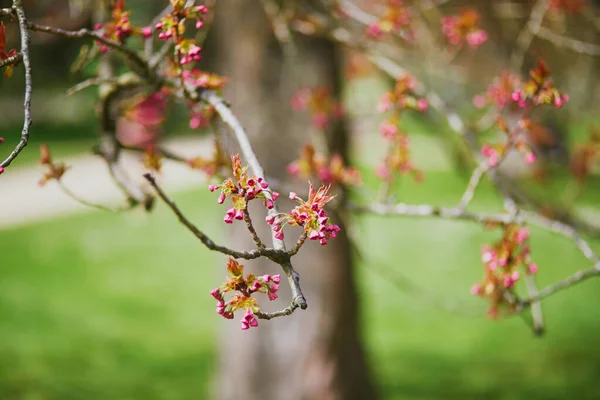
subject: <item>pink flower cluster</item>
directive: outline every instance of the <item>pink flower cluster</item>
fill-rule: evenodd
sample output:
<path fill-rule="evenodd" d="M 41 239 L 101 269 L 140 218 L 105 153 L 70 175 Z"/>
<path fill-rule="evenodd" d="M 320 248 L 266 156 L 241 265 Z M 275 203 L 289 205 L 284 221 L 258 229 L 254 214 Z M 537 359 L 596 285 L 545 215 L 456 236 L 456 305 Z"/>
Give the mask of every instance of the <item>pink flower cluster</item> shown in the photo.
<path fill-rule="evenodd" d="M 186 7 L 186 1 L 175 0 L 171 2 L 173 6 L 173 11 L 164 17 L 155 25 L 155 29 L 159 31 L 158 38 L 165 41 L 169 40 L 173 38 L 175 42 L 175 47 L 180 65 L 185 65 L 201 60 L 201 48 L 195 44 L 194 40 L 183 37 L 184 30 L 184 26 L 181 22 L 184 20 L 196 21 L 195 25 L 196 29 L 202 28 L 204 23 L 204 15 L 208 13 L 208 8 L 204 5 Z"/>
<path fill-rule="evenodd" d="M 290 102 L 292 107 L 295 111 L 308 111 L 311 115 L 312 123 L 319 131 L 325 131 L 332 120 L 338 120 L 342 118 L 344 114 L 344 110 L 341 103 L 333 98 L 330 90 L 325 87 L 304 87 L 297 90 L 292 97 Z"/>
<path fill-rule="evenodd" d="M 476 48 L 483 44 L 488 40 L 488 36 L 486 32 L 478 27 L 479 15 L 475 10 L 469 9 L 462 11 L 459 15 L 453 16 L 449 16 L 442 18 L 442 31 L 451 45 L 458 45 L 465 41 L 472 47 Z"/>
<path fill-rule="evenodd" d="M 257 305 L 256 300 L 252 295 L 256 293 L 262 293 L 267 295 L 270 301 L 272 301 L 278 298 L 277 293 L 281 279 L 279 274 L 256 276 L 252 274 L 248 274 L 244 278 L 244 266 L 230 258 L 228 261 L 227 270 L 229 275 L 225 283 L 221 286 L 214 289 L 210 292 L 217 302 L 216 313 L 227 319 L 233 319 L 234 314 L 237 310 L 244 309 L 245 313 L 241 321 L 241 329 L 245 330 L 259 325 L 255 314 L 261 308 Z M 238 292 L 228 300 L 225 299 L 224 294 L 230 292 Z"/>
<path fill-rule="evenodd" d="M 94 25 L 94 30 L 102 34 L 102 36 L 108 39 L 122 43 L 128 38 L 133 35 L 139 35 L 146 39 L 152 35 L 152 31 L 150 27 L 139 28 L 132 25 L 130 21 L 130 11 L 125 11 L 125 1 L 123 0 L 116 1 L 112 11 L 112 19 L 105 24 L 98 23 Z M 101 53 L 106 53 L 109 49 L 108 47 L 100 42 L 96 43 L 99 47 Z"/>
<path fill-rule="evenodd" d="M 309 240 L 319 240 L 321 245 L 326 245 L 331 238 L 335 238 L 340 229 L 338 225 L 330 223 L 329 218 L 324 208 L 326 204 L 335 197 L 327 194 L 330 187 L 323 186 L 316 191 L 310 183 L 309 192 L 309 197 L 307 201 L 302 200 L 295 192 L 290 192 L 289 198 L 300 203 L 289 214 L 269 215 L 266 219 L 267 223 L 272 226 L 276 238 L 281 240 L 284 238 L 283 227 L 286 225 L 303 227 L 306 234 Z"/>
<path fill-rule="evenodd" d="M 319 178 L 322 183 L 328 185 L 338 183 L 349 186 L 357 186 L 361 185 L 361 177 L 359 171 L 354 168 L 346 166 L 343 159 L 340 154 L 333 154 L 329 160 L 324 155 L 317 153 L 311 144 L 306 144 L 301 151 L 300 158 L 289 164 L 286 168 L 287 173 L 293 176 L 300 176 L 304 178 L 309 179 L 315 175 Z"/>
<path fill-rule="evenodd" d="M 212 192 L 220 190 L 220 194 L 217 202 L 222 205 L 227 197 L 231 197 L 233 205 L 226 213 L 224 220 L 225 223 L 231 224 L 234 219 L 243 220 L 248 201 L 259 198 L 263 199 L 265 207 L 268 209 L 274 208 L 274 201 L 279 197 L 279 193 L 268 189 L 269 185 L 262 177 L 248 176 L 248 167 L 242 167 L 239 155 L 232 155 L 232 165 L 235 182 L 230 177 L 224 181 L 219 185 L 209 185 L 209 190 Z"/>
<path fill-rule="evenodd" d="M 506 302 L 505 291 L 512 290 L 521 277 L 520 268 L 526 275 L 535 275 L 538 270 L 537 264 L 533 263 L 530 256 L 530 249 L 528 243 L 530 233 L 528 228 L 513 224 L 505 225 L 502 239 L 494 245 L 482 247 L 482 261 L 485 267 L 485 278 L 483 283 L 474 284 L 471 289 L 471 294 L 489 298 L 491 302 L 491 308 L 488 314 L 493 316 L 497 315 L 498 307 Z M 515 311 L 509 308 L 513 306 L 508 303 L 509 311 Z"/>
<path fill-rule="evenodd" d="M 381 39 L 386 33 L 394 32 L 398 34 L 403 38 L 408 41 L 412 40 L 413 34 L 410 28 L 411 22 L 411 13 L 409 8 L 404 5 L 402 0 L 387 0 L 385 10 L 379 19 L 375 22 L 370 24 L 365 31 L 365 35 L 373 39 Z"/>
<path fill-rule="evenodd" d="M 529 71 L 529 80 L 524 81 L 519 77 L 509 72 L 504 72 L 490 84 L 485 95 L 478 95 L 474 97 L 473 102 L 476 107 L 482 108 L 487 104 L 494 104 L 498 109 L 502 109 L 509 104 L 515 109 L 524 109 L 528 107 L 533 107 L 541 105 L 551 105 L 557 108 L 560 108 L 569 101 L 569 95 L 562 93 L 554 86 L 554 81 L 550 78 L 550 71 L 543 60 L 539 60 L 535 68 Z"/>

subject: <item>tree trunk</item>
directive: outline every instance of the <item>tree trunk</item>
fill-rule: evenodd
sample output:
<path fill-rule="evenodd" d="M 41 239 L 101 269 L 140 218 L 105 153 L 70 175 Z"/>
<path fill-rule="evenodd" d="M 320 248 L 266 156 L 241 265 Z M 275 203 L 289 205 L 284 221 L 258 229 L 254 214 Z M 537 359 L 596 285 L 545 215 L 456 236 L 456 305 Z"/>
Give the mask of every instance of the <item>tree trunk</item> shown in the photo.
<path fill-rule="evenodd" d="M 258 328 L 242 332 L 238 322 L 224 321 L 216 399 L 372 399 L 376 397 L 361 342 L 358 305 L 348 238 L 343 231 L 324 248 L 309 240 L 292 262 L 301 275 L 302 288 L 309 304 L 308 310 L 298 310 L 291 316 L 261 322 Z M 247 0 L 219 0 L 213 32 L 222 74 L 229 79 L 226 89 L 226 97 L 232 104 L 233 110 L 247 129 L 255 151 L 268 176 L 280 180 L 286 180 L 285 166 L 298 157 L 301 146 L 310 140 L 309 119 L 292 111 L 289 100 L 298 87 L 325 85 L 339 92 L 340 67 L 338 49 L 329 42 L 305 38 L 296 38 L 297 52 L 293 67 L 285 63 L 280 44 L 273 37 L 270 25 L 259 2 Z M 280 298 L 272 303 L 262 297 L 258 303 L 268 312 L 289 306 L 290 292 L 282 279 Z M 249 208 L 262 241 L 270 243 L 270 230 L 264 221 L 265 212 L 259 207 Z M 280 273 L 279 266 L 267 260 L 262 259 L 244 263 L 253 273 Z M 237 223 L 233 228 L 234 244 L 239 248 L 253 247 L 244 224 Z M 341 125 L 328 141 L 337 151 L 345 153 L 345 131 Z M 300 228 L 286 228 L 286 243 L 292 245 L 301 232 Z M 293 205 L 284 192 L 278 202 L 281 211 L 289 211 Z M 307 193 L 308 183 L 304 182 L 296 187 L 301 196 Z"/>

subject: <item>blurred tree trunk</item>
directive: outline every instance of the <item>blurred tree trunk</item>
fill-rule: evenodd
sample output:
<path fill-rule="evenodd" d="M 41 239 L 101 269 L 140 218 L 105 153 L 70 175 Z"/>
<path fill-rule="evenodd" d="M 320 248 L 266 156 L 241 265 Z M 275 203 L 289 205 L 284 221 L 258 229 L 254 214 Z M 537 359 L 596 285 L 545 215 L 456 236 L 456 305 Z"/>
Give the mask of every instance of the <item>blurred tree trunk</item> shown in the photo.
<path fill-rule="evenodd" d="M 309 304 L 308 310 L 297 310 L 292 316 L 261 322 L 258 328 L 242 332 L 238 322 L 223 321 L 221 340 L 220 368 L 216 391 L 217 399 L 372 399 L 376 397 L 361 342 L 357 298 L 348 238 L 344 233 L 324 247 L 308 242 L 293 261 L 301 276 L 302 288 Z M 217 15 L 213 31 L 222 73 L 229 78 L 225 96 L 232 104 L 233 110 L 245 126 L 258 157 L 269 176 L 281 181 L 286 179 L 285 168 L 288 163 L 297 158 L 302 145 L 310 140 L 309 118 L 292 111 L 289 99 L 299 86 L 327 85 L 339 93 L 340 69 L 338 49 L 329 42 L 297 37 L 297 54 L 293 63 L 286 64 L 281 46 L 273 37 L 270 25 L 259 2 L 247 0 L 223 0 L 218 2 Z M 286 281 L 282 279 L 280 298 L 271 303 L 265 298 L 259 299 L 263 309 L 269 311 L 286 307 L 291 299 Z M 270 231 L 264 221 L 265 214 L 262 206 L 251 210 L 259 234 L 266 243 L 270 243 Z M 253 245 L 243 224 L 234 224 L 233 234 L 236 247 L 250 249 Z M 244 263 L 254 273 L 280 273 L 279 267 L 267 260 Z M 331 147 L 344 154 L 347 143 L 345 130 L 341 123 L 329 141 Z M 300 233 L 300 228 L 286 230 L 286 244 L 291 245 Z M 278 201 L 281 210 L 290 210 L 293 205 L 288 199 L 285 192 Z M 307 194 L 308 183 L 297 185 L 298 194 Z"/>

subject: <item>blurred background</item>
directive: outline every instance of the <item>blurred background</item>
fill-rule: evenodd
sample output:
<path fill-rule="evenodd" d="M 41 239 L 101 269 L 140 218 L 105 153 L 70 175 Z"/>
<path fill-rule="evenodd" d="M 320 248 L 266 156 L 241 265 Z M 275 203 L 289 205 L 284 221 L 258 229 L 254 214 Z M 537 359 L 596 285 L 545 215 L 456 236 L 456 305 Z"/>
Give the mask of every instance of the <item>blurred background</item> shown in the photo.
<path fill-rule="evenodd" d="M 600 397 L 600 350 L 598 346 L 600 282 L 593 279 L 544 300 L 545 336 L 534 337 L 527 314 L 493 320 L 486 317 L 487 302 L 468 293 L 472 284 L 483 278 L 480 245 L 496 241 L 500 234 L 472 223 L 421 218 L 386 218 L 362 215 L 346 221 L 348 235 L 325 251 L 306 245 L 296 263 L 310 307 L 278 321 L 261 321 L 258 329 L 241 333 L 237 321 L 224 320 L 214 313 L 215 302 L 209 293 L 225 276 L 225 258 L 204 248 L 160 202 L 151 214 L 139 209 L 124 213 L 97 212 L 77 204 L 51 183 L 41 189 L 37 183 L 45 171 L 37 162 L 41 142 L 49 145 L 54 158 L 73 167 L 64 176 L 65 183 L 82 198 L 113 206 L 123 202 L 102 161 L 90 151 L 99 141 L 94 88 L 67 97 L 64 90 L 91 75 L 95 66 L 70 74 L 83 43 L 33 33 L 31 55 L 34 68 L 33 123 L 29 145 L 0 178 L 0 399 L 202 399 L 206 398 L 345 399 L 555 399 Z M 349 195 L 358 202 L 374 198 L 380 185 L 372 170 L 387 151 L 378 131 L 377 101 L 393 82 L 355 53 L 323 39 L 297 36 L 295 58 L 289 62 L 258 2 L 224 0 L 217 5 L 215 21 L 204 48 L 204 68 L 230 77 L 225 93 L 248 130 L 269 176 L 284 180 L 284 166 L 298 157 L 300 146 L 310 138 L 310 116 L 293 113 L 288 101 L 299 86 L 327 85 L 344 101 L 347 119 L 331 135 L 329 148 L 343 153 L 362 173 L 363 187 Z M 588 140 L 592 127 L 600 128 L 600 57 L 562 47 L 542 38 L 533 38 L 516 70 L 525 73 L 542 55 L 553 71 L 557 86 L 572 98 L 561 111 L 536 115 L 553 140 L 540 144 L 542 171 L 523 168 L 516 160 L 504 171 L 528 206 L 549 209 L 578 223 L 594 249 L 600 252 L 600 177 L 596 165 L 574 201 L 572 167 L 578 145 Z M 472 107 L 472 95 L 484 92 L 491 79 L 510 64 L 518 36 L 538 1 L 444 1 L 419 13 L 423 26 L 434 26 L 442 15 L 453 15 L 466 7 L 477 8 L 491 40 L 475 52 L 467 49 L 443 55 L 427 40 L 412 47 L 396 43 L 394 60 L 434 90 L 473 125 L 483 114 Z M 456 206 L 468 181 L 473 164 L 444 119 L 430 112 L 406 114 L 401 125 L 410 135 L 414 162 L 426 175 L 422 183 L 404 177 L 392 194 L 401 202 Z M 183 211 L 217 242 L 248 246 L 237 229 L 225 230 L 223 214 L 202 173 L 165 160 L 161 181 Z M 536 281 L 541 288 L 590 265 L 566 238 L 532 228 L 532 254 L 540 269 Z M 584 11 L 548 10 L 543 23 L 547 29 L 600 47 L 599 12 L 595 1 L 565 2 Z M 72 29 L 91 26 L 98 3 L 83 1 L 23 1 L 29 16 L 35 22 Z M 210 132 L 190 128 L 186 107 L 173 107 L 161 132 L 168 148 L 188 157 L 212 153 Z M 22 123 L 22 68 L 18 66 L 12 79 L 0 79 L 0 137 L 4 137 L 3 155 L 17 142 Z M 127 0 L 134 22 L 145 26 L 164 6 L 164 1 Z M 471 206 L 474 210 L 502 211 L 502 203 L 491 183 L 484 181 Z M 131 152 L 122 160 L 131 176 L 141 176 L 140 154 Z M 277 273 L 276 265 L 247 263 L 251 271 Z M 17 47 L 18 36 L 12 23 L 7 25 L 8 48 Z M 361 9 L 377 15 L 381 2 L 356 2 Z M 282 289 L 280 305 L 285 306 L 290 296 Z M 482 138 L 500 138 L 491 129 Z M 358 23 L 347 29 L 364 30 Z"/>

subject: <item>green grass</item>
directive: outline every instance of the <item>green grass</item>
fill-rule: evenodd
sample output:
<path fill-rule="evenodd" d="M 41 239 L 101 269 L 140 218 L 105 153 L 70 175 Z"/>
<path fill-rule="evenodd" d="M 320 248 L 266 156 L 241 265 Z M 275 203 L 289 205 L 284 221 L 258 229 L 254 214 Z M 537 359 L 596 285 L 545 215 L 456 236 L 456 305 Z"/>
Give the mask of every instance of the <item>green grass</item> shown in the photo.
<path fill-rule="evenodd" d="M 0 232 L 0 399 L 176 399 L 207 398 L 216 358 L 214 328 L 223 322 L 214 313 L 214 302 L 207 293 L 222 276 L 215 267 L 223 263 L 220 256 L 206 250 L 162 206 L 150 217 L 140 212 L 118 215 L 95 213 Z M 519 316 L 492 322 L 484 317 L 485 302 L 468 294 L 470 285 L 482 277 L 478 247 L 498 234 L 484 231 L 476 224 L 428 219 L 398 219 L 365 217 L 355 225 L 365 260 L 358 270 L 366 344 L 384 399 L 435 399 L 444 398 L 529 399 L 594 398 L 599 393 L 600 349 L 595 342 L 600 325 L 596 304 L 600 298 L 600 281 L 591 280 L 548 299 L 544 304 L 548 332 L 545 338 L 536 339 Z M 533 255 L 540 265 L 539 283 L 543 286 L 587 266 L 586 261 L 567 240 L 538 230 L 533 230 Z M 465 183 L 450 173 L 431 172 L 423 185 L 404 184 L 401 191 L 402 200 L 453 204 Z M 214 212 L 222 212 L 207 193 L 189 192 L 174 197 L 191 218 L 219 237 L 221 222 Z M 476 208 L 498 206 L 490 191 L 483 186 Z M 392 281 L 408 281 L 424 290 L 405 291 Z M 442 309 L 453 306 L 453 312 Z"/>

